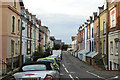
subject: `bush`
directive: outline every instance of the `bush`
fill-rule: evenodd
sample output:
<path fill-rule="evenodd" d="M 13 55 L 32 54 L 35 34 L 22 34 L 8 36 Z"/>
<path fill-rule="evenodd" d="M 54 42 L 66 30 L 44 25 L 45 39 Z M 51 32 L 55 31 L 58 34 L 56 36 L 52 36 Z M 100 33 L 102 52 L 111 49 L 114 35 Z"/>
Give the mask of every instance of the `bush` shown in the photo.
<path fill-rule="evenodd" d="M 32 56 L 33 60 L 34 61 L 35 61 L 39 58 L 42 58 L 43 56 L 43 50 L 41 46 L 38 46 L 37 51 L 34 52 Z"/>

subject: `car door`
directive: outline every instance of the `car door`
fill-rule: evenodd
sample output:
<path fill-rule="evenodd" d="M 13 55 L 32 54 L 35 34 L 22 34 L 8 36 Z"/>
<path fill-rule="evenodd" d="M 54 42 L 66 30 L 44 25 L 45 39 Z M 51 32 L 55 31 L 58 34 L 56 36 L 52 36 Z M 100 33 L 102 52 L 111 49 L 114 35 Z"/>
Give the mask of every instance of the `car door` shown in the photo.
<path fill-rule="evenodd" d="M 53 75 L 55 79 L 59 79 L 60 75 L 59 77 L 60 73 L 59 70 L 56 69 L 53 65 L 54 64 L 50 64 L 50 65 L 54 72 Z"/>

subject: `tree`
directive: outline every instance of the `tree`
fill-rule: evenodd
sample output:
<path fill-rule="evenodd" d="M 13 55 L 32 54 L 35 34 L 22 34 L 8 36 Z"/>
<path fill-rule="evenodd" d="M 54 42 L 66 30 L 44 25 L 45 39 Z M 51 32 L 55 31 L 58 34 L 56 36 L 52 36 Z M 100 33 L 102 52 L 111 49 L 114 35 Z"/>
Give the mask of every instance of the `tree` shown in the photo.
<path fill-rule="evenodd" d="M 38 46 L 37 51 L 34 52 L 32 56 L 34 61 L 35 61 L 39 58 L 42 58 L 43 56 L 43 50 L 41 46 Z"/>
<path fill-rule="evenodd" d="M 60 48 L 60 44 L 56 44 L 54 43 L 53 51 L 54 50 L 59 50 Z"/>

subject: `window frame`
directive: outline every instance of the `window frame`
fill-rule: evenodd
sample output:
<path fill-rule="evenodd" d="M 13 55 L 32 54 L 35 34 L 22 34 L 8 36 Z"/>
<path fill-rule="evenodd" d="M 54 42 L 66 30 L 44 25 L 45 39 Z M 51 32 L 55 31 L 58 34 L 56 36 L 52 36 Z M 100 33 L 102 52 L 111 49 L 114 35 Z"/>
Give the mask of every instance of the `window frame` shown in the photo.
<path fill-rule="evenodd" d="M 110 44 L 110 54 L 113 55 L 113 41 L 111 41 Z M 112 47 L 111 45 L 112 43 Z"/>
<path fill-rule="evenodd" d="M 99 35 L 99 26 L 97 24 L 97 38 Z"/>
<path fill-rule="evenodd" d="M 11 53 L 14 57 L 15 53 L 15 40 L 11 39 Z M 14 49 L 12 53 L 12 44 Z M 13 45 L 12 43 L 13 41 Z"/>
<path fill-rule="evenodd" d="M 11 22 L 11 33 L 15 33 L 16 31 L 16 18 L 13 14 Z"/>
<path fill-rule="evenodd" d="M 17 8 L 17 0 L 13 0 L 13 4 L 14 8 Z"/>
<path fill-rule="evenodd" d="M 20 35 L 20 19 L 18 19 L 18 30 L 17 28 L 18 32 L 18 35 Z"/>
<path fill-rule="evenodd" d="M 106 53 L 106 42 L 107 41 L 103 40 L 103 52 L 104 56 Z"/>
<path fill-rule="evenodd" d="M 118 51 L 119 47 L 119 41 L 115 41 L 115 55 L 118 56 L 118 55 L 119 49 Z"/>
<path fill-rule="evenodd" d="M 107 22 L 103 21 L 103 34 L 106 34 L 106 23 Z"/>
<path fill-rule="evenodd" d="M 116 8 L 113 8 L 110 12 L 110 28 L 112 28 L 116 27 Z M 113 11 L 115 11 L 114 13 L 113 15 Z"/>

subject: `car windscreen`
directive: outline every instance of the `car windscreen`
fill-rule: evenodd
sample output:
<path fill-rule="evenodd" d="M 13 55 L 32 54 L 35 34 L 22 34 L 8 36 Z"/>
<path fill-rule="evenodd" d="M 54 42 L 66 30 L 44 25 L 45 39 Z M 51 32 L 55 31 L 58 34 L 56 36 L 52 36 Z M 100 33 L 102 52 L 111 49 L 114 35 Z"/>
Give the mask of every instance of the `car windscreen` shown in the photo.
<path fill-rule="evenodd" d="M 22 67 L 22 71 L 40 71 L 38 70 L 42 71 L 40 70 L 44 71 L 42 70 L 47 70 L 46 65 L 42 64 L 35 64 L 33 65 L 26 65 Z"/>
<path fill-rule="evenodd" d="M 52 64 L 54 63 L 54 60 L 49 60 L 51 59 L 47 60 L 53 63 Z"/>

